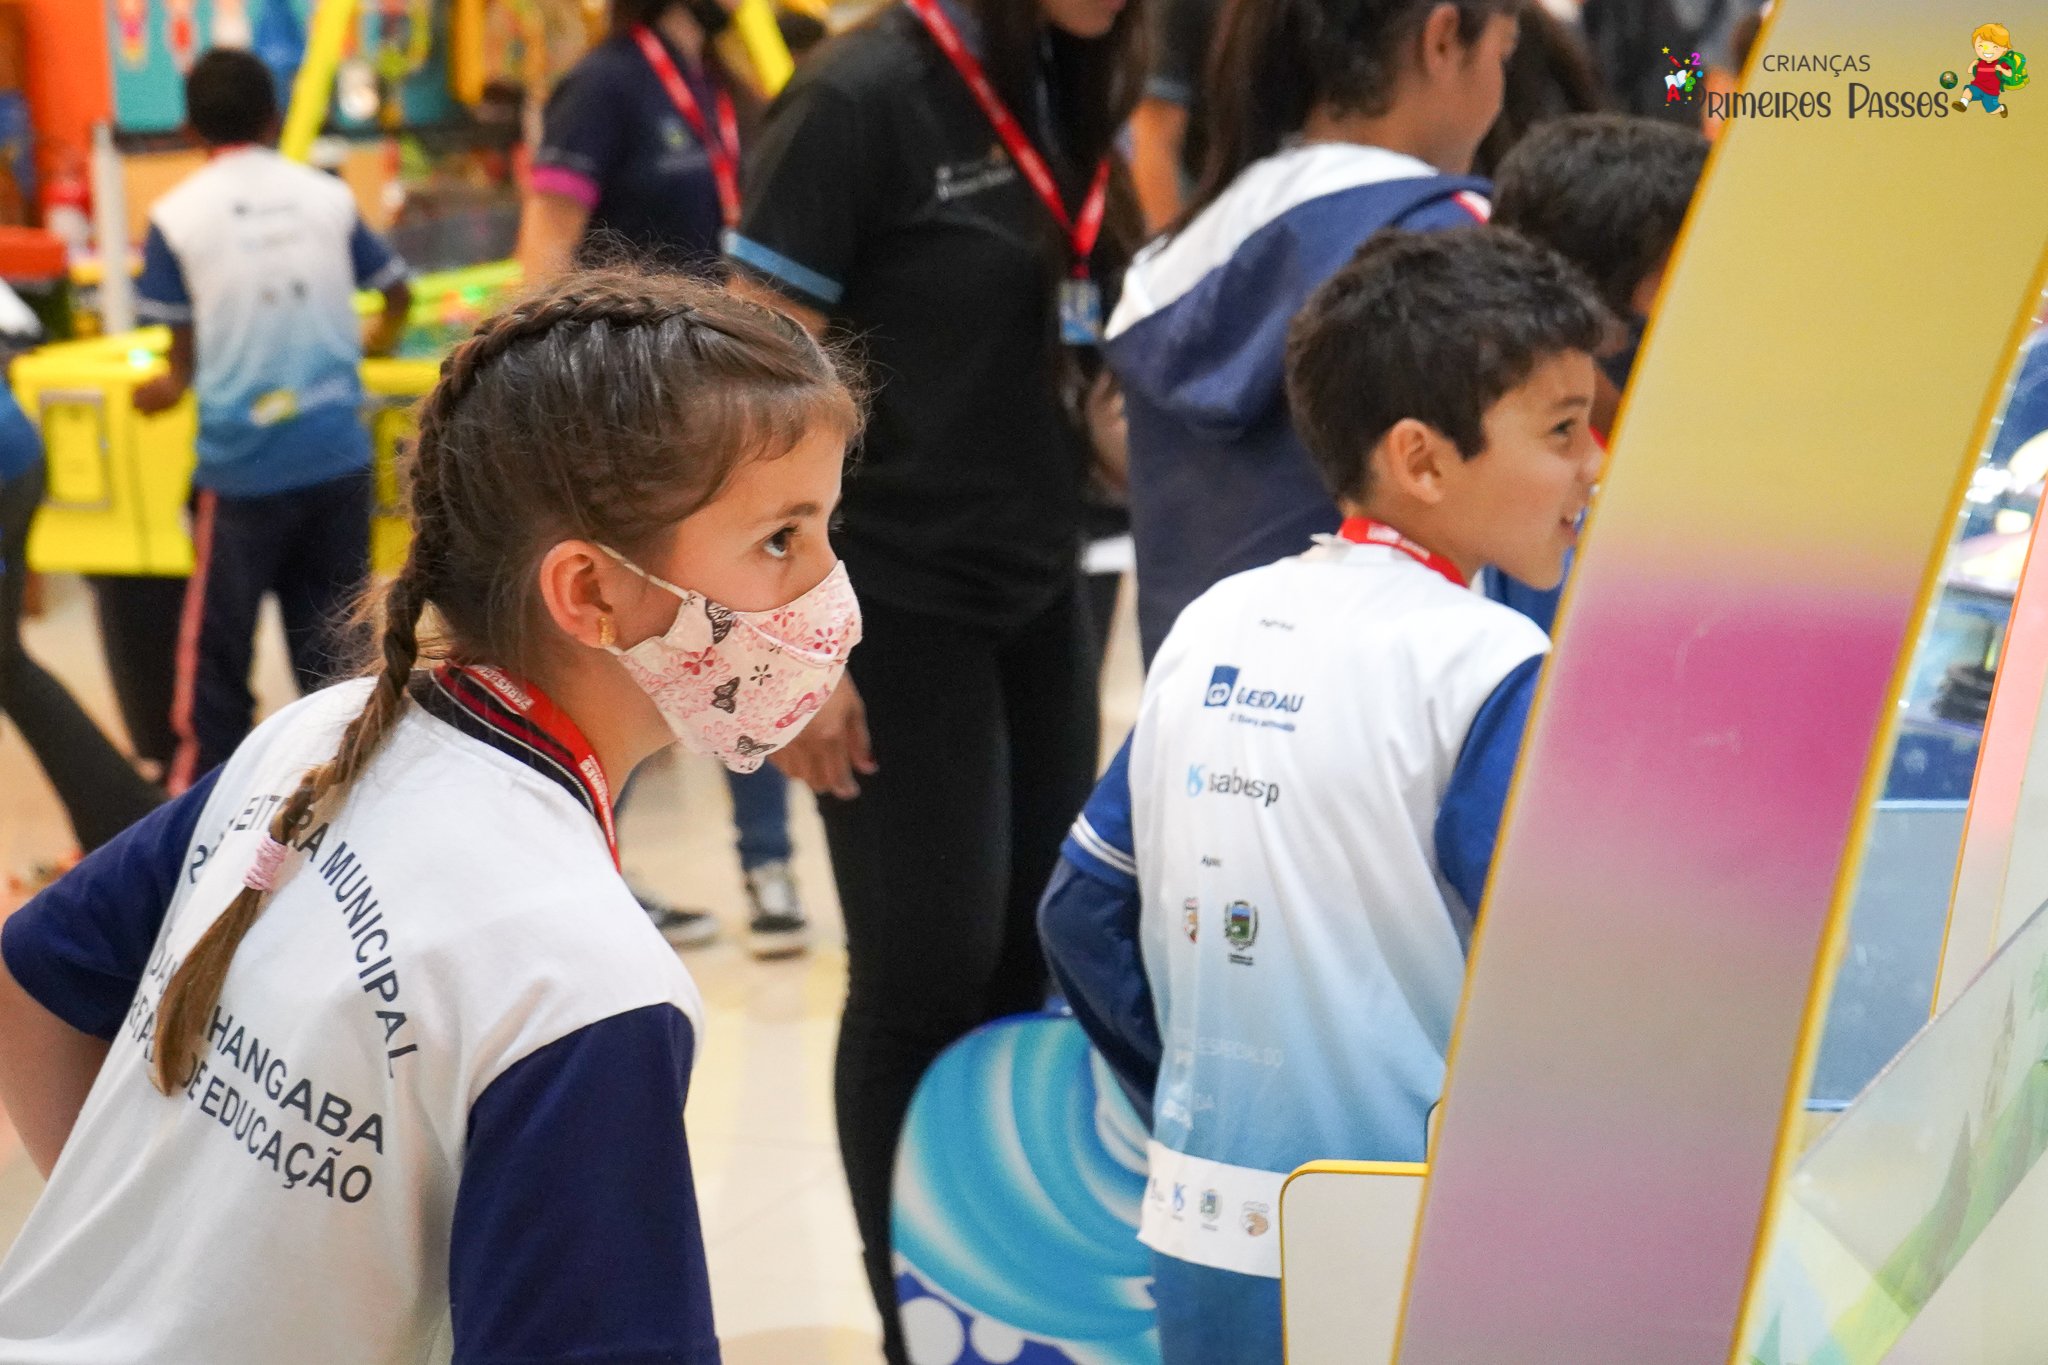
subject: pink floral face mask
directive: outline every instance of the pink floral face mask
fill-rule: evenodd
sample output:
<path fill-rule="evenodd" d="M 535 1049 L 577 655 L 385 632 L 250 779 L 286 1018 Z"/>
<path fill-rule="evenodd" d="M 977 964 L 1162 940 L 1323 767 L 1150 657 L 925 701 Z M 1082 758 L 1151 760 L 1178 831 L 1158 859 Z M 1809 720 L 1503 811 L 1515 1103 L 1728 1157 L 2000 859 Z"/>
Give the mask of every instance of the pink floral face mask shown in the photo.
<path fill-rule="evenodd" d="M 681 604 L 668 631 L 626 649 L 608 647 L 659 709 L 677 738 L 692 751 L 713 756 L 734 772 L 755 772 L 769 755 L 792 741 L 829 697 L 843 675 L 848 656 L 861 637 L 860 612 L 842 562 L 812 589 L 784 606 L 761 612 L 737 612 L 654 576 L 607 547 L 606 553 L 635 573 L 678 597 Z"/>

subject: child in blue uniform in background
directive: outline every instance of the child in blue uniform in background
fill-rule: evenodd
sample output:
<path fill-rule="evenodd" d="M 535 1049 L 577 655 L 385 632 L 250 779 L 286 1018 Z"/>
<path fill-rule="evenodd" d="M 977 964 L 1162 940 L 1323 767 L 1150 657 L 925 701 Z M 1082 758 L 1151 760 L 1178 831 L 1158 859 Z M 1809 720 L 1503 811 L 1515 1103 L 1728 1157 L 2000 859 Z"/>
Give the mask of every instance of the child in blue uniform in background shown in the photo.
<path fill-rule="evenodd" d="M 279 120 L 269 68 L 249 52 L 216 49 L 202 57 L 186 78 L 187 123 L 208 149 L 209 161 L 154 206 L 137 287 L 139 317 L 171 327 L 169 372 L 136 388 L 134 405 L 147 415 L 166 411 L 193 389 L 200 407 L 194 524 L 195 561 L 181 625 L 172 720 L 180 741 L 169 783 L 178 792 L 224 760 L 250 729 L 255 703 L 249 684 L 257 611 L 264 596 L 277 595 L 297 684 L 309 692 L 350 673 L 356 646 L 348 611 L 368 580 L 372 488 L 370 439 L 360 419 L 363 334 L 352 303 L 355 288 L 382 289 L 386 305 L 373 348 L 395 345 L 410 304 L 407 266 L 359 219 L 352 193 L 342 181 L 282 158 L 271 146 Z"/>
<path fill-rule="evenodd" d="M 1383 232 L 1314 295 L 1291 332 L 1287 380 L 1296 426 L 1346 519 L 1309 552 L 1225 579 L 1183 611 L 1149 673 L 1136 729 L 1074 828 L 1040 910 L 1040 930 L 1056 976 L 1083 1027 L 1128 1087 L 1151 1098 L 1150 1177 L 1139 1236 L 1154 1250 L 1161 1349 L 1167 1365 L 1258 1365 L 1281 1360 L 1276 1212 L 1285 1175 L 1310 1159 L 1421 1160 L 1463 982 L 1464 959 L 1547 640 L 1530 621 L 1467 587 L 1490 564 L 1542 588 L 1557 582 L 1602 458 L 1588 427 L 1598 353 L 1613 322 L 1585 280 L 1556 254 L 1496 227 L 1428 233 Z"/>

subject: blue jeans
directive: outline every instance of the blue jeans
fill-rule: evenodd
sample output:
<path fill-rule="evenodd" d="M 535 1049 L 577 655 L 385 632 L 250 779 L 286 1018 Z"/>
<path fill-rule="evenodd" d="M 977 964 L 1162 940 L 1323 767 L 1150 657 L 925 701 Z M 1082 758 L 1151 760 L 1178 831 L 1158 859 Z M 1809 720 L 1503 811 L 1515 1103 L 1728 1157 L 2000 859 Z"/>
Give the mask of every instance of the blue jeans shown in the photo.
<path fill-rule="evenodd" d="M 765 764 L 752 774 L 726 773 L 737 836 L 737 847 L 742 869 L 749 872 L 767 863 L 787 860 L 793 855 L 788 818 L 787 778 L 771 764 Z"/>
<path fill-rule="evenodd" d="M 1999 107 L 2001 102 L 1999 96 L 1987 93 L 1982 88 L 1972 85 L 1965 87 L 1964 94 L 1965 98 L 1981 103 L 1986 112 L 1995 112 Z"/>
<path fill-rule="evenodd" d="M 1283 1365 L 1280 1280 L 1203 1267 L 1154 1252 L 1154 1296 L 1163 1365 Z"/>

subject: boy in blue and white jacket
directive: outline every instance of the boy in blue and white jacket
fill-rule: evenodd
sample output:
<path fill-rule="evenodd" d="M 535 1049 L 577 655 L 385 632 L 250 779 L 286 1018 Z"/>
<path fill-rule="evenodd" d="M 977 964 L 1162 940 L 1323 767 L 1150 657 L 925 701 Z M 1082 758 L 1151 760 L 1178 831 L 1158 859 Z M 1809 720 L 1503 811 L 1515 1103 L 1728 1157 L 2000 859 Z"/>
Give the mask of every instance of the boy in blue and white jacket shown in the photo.
<path fill-rule="evenodd" d="M 1307 552 L 1225 579 L 1183 612 L 1149 673 L 1136 730 L 1074 828 L 1041 909 L 1041 936 L 1076 1016 L 1127 1086 L 1152 1098 L 1151 1176 L 1139 1235 L 1155 1252 L 1161 1342 L 1167 1364 L 1280 1361 L 1277 1196 L 1289 1172 L 1314 1159 L 1421 1160 L 1462 988 L 1464 957 L 1547 640 L 1533 622 L 1467 587 L 1488 564 L 1541 588 L 1557 582 L 1602 459 L 1587 427 L 1597 352 L 1612 320 L 1585 281 L 1554 253 L 1498 228 L 1431 233 L 1384 232 L 1311 298 L 1289 341 L 1288 385 L 1297 424 L 1346 520 Z"/>
<path fill-rule="evenodd" d="M 1311 294 L 1382 227 L 1432 231 L 1487 221 L 1486 181 L 1468 174 L 1476 150 L 1501 110 L 1504 66 L 1517 33 L 1513 0 L 1374 0 L 1240 0 L 1224 11 L 1214 43 L 1209 156 L 1187 220 L 1133 262 L 1107 330 L 1105 356 L 1122 389 L 1128 426 L 1129 502 L 1137 560 L 1137 607 L 1143 656 L 1150 662 L 1182 608 L 1222 578 L 1297 551 L 1312 534 L 1335 531 L 1339 515 L 1287 411 L 1283 361 L 1289 325 Z"/>

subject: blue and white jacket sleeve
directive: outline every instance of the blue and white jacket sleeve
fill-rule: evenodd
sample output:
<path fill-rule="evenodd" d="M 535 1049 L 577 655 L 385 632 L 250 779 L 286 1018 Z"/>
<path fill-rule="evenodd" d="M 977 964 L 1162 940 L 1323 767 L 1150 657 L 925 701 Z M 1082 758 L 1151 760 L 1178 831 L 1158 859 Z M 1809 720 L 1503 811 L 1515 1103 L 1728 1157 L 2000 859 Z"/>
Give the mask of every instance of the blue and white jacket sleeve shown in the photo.
<path fill-rule="evenodd" d="M 205 853 L 192 847 L 199 818 L 219 774 L 217 769 L 86 857 L 80 864 L 6 920 L 0 931 L 0 953 L 10 974 L 30 997 L 74 1029 L 110 1041 L 115 1037 L 137 991 L 164 918 L 182 876 L 195 876 Z"/>
<path fill-rule="evenodd" d="M 1479 710 L 1468 732 L 1445 793 L 1433 833 L 1441 872 L 1475 918 L 1481 906 L 1506 802 L 1545 655 L 1535 655 L 1510 671 Z"/>
<path fill-rule="evenodd" d="M 352 274 L 358 289 L 385 290 L 409 279 L 412 273 L 409 265 L 390 245 L 387 241 L 369 228 L 358 218 L 351 227 L 349 242 Z"/>
<path fill-rule="evenodd" d="M 634 1009 L 584 1027 L 519 1060 L 494 1079 L 472 1107 L 450 1243 L 449 1285 L 456 1365 L 716 1365 L 720 1361 L 683 1111 L 696 1043 L 689 1019 L 671 1004 Z"/>
<path fill-rule="evenodd" d="M 1162 1050 L 1150 987 L 1143 968 L 1139 939 L 1141 901 L 1136 872 L 1128 772 L 1131 742 L 1127 737 L 1071 830 L 1038 912 L 1040 933 L 1053 975 L 1084 1031 L 1129 1093 L 1141 1115 L 1148 1115 Z"/>
<path fill-rule="evenodd" d="M 141 268 L 136 280 L 136 312 L 141 321 L 167 325 L 190 325 L 194 317 L 192 301 L 181 262 L 160 229 L 152 222 L 144 242 Z"/>

